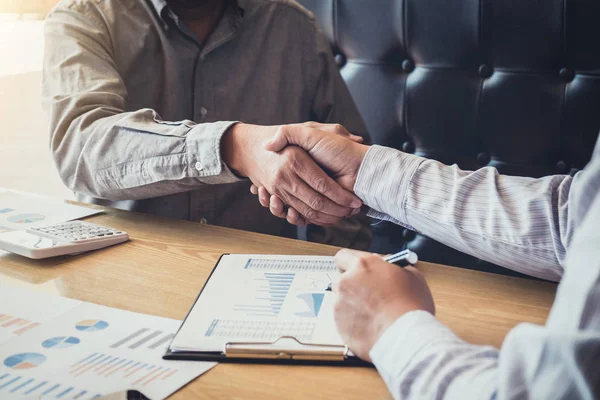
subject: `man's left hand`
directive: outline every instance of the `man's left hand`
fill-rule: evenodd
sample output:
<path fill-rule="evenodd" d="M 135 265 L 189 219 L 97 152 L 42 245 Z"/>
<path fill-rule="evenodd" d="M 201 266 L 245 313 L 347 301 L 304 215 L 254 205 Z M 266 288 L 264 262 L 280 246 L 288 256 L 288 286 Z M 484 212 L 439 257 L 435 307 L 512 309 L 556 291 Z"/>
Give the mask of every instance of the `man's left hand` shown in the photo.
<path fill-rule="evenodd" d="M 335 257 L 335 263 L 342 274 L 339 281 L 334 284 L 332 289 L 337 295 L 334 311 L 335 322 L 342 339 L 356 355 L 365 360 L 370 361 L 369 352 L 384 332 L 388 328 L 401 316 L 411 311 L 422 310 L 435 314 L 435 307 L 431 293 L 422 273 L 413 267 L 402 268 L 386 262 L 378 255 L 350 250 L 340 250 Z"/>

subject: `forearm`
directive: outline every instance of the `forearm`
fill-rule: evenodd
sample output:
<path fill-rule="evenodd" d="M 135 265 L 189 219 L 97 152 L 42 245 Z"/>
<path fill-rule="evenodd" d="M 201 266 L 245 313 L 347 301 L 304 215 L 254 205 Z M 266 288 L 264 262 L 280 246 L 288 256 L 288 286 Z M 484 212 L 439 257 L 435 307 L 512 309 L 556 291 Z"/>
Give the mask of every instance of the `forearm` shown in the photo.
<path fill-rule="evenodd" d="M 233 122 L 221 122 L 198 125 L 191 121 L 170 122 L 161 120 L 157 113 L 150 109 L 130 111 L 127 102 L 129 95 L 114 54 L 112 39 L 103 22 L 103 16 L 91 2 L 72 2 L 58 5 L 48 17 L 45 24 L 45 44 L 43 78 L 43 104 L 49 116 L 51 131 L 51 149 L 61 177 L 67 186 L 78 193 L 113 200 L 150 198 L 193 189 L 203 184 L 232 182 L 238 180 L 221 161 L 220 148 L 221 136 Z"/>
<path fill-rule="evenodd" d="M 197 125 L 190 121 L 170 122 L 160 121 L 154 111 L 147 109 L 134 112 L 120 113 L 105 107 L 98 107 L 71 119 L 70 115 L 79 113 L 78 109 L 65 110 L 53 126 L 51 145 L 54 158 L 64 183 L 71 189 L 79 193 L 112 200 L 151 198 L 193 189 L 203 184 L 227 183 L 238 180 L 223 163 L 220 156 L 220 141 L 223 134 L 234 122 L 221 122 Z M 63 109 L 58 105 L 54 105 L 55 110 Z"/>
<path fill-rule="evenodd" d="M 369 353 L 373 362 L 395 399 L 443 399 L 447 400 L 492 399 L 497 388 L 498 351 L 492 347 L 471 345 L 461 340 L 430 314 L 424 311 L 414 311 L 403 316 L 387 329 Z"/>
<path fill-rule="evenodd" d="M 556 176 L 539 179 L 524 178 L 499 175 L 494 168 L 485 168 L 473 172 L 461 171 L 457 166 L 446 166 L 438 162 L 402 153 L 395 150 L 374 146 L 368 153 L 361 167 L 355 188 L 357 193 L 374 211 L 373 216 L 391 220 L 459 250 L 505 267 L 538 277 L 555 280 L 561 278 L 566 250 L 573 228 L 568 211 L 568 201 L 572 178 L 567 176 Z"/>

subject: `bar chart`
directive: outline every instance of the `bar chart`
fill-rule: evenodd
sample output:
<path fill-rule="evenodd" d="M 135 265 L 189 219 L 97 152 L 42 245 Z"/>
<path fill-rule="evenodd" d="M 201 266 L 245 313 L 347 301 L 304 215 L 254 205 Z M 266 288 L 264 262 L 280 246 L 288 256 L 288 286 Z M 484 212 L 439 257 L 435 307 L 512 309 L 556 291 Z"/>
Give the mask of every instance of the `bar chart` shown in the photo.
<path fill-rule="evenodd" d="M 158 349 L 163 350 L 167 345 L 170 340 L 174 337 L 174 333 L 165 333 L 160 330 L 153 330 L 149 328 L 142 328 L 118 340 L 109 347 L 114 349 L 121 348 L 128 348 L 133 350 L 139 348 Z"/>
<path fill-rule="evenodd" d="M 294 279 L 296 273 L 286 273 L 264 272 L 261 278 L 256 278 L 252 280 L 252 289 L 254 292 L 254 298 L 246 303 L 242 304 L 234 304 L 234 311 L 240 312 L 248 316 L 278 316 L 282 308 Z"/>
<path fill-rule="evenodd" d="M 33 328 L 39 325 L 40 323 L 31 321 L 27 319 L 20 318 L 13 316 L 5 314 L 0 314 L 0 330 L 4 330 L 16 335 L 21 335 Z"/>
<path fill-rule="evenodd" d="M 61 399 L 65 398 L 81 400 L 86 399 L 95 399 L 102 396 L 98 393 L 92 392 L 82 388 L 66 384 L 55 383 L 50 381 L 27 377 L 14 374 L 5 373 L 0 375 L 0 398 L 4 398 L 3 393 L 7 395 L 16 396 L 20 398 L 52 398 Z"/>
<path fill-rule="evenodd" d="M 176 390 L 212 367 L 214 363 L 166 361 L 162 359 L 163 352 L 182 322 L 176 320 L 141 314 L 53 296 L 41 296 L 27 291 L 5 290 L 0 284 L 0 340 L 4 340 L 0 345 L 0 399 L 70 399 L 87 400 L 117 392 L 134 389 L 153 399 L 164 399 Z M 34 329 L 29 326 L 35 322 L 41 323 Z M 12 333 L 22 329 L 26 331 L 20 335 Z"/>
<path fill-rule="evenodd" d="M 86 375 L 92 375 L 105 378 L 112 377 L 128 380 L 132 386 L 139 385 L 144 386 L 152 383 L 156 381 L 165 381 L 174 376 L 178 371 L 165 365 L 158 365 L 158 363 L 150 363 L 124 357 L 114 356 L 103 353 L 92 353 L 72 365 L 69 373 L 74 377 L 78 377 Z"/>

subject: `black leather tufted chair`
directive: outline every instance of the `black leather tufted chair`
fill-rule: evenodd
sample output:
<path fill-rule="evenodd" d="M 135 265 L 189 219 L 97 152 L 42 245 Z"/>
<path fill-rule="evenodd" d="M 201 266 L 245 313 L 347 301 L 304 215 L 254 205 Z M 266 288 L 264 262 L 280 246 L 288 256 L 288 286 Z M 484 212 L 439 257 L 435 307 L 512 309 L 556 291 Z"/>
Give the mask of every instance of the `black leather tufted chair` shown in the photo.
<path fill-rule="evenodd" d="M 494 166 L 503 174 L 537 177 L 552 174 L 573 174 L 589 161 L 600 127 L 600 0 L 298 0 L 315 14 L 332 46 L 338 64 L 374 142 L 471 170 L 486 166 Z M 373 252 L 389 253 L 408 246 L 426 260 L 488 271 L 502 272 L 499 268 L 457 252 L 431 240 L 386 222 L 374 226 Z"/>

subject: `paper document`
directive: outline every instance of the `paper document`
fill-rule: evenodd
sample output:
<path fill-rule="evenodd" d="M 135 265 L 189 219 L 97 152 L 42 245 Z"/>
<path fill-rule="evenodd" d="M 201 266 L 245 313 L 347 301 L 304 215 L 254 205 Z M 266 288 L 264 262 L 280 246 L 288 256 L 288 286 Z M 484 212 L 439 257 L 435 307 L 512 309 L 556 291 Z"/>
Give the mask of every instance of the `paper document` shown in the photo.
<path fill-rule="evenodd" d="M 14 337 L 20 336 L 32 329 L 37 327 L 42 323 L 58 316 L 72 309 L 82 302 L 67 298 L 14 288 L 9 286 L 0 285 L 0 345 L 4 342 Z"/>
<path fill-rule="evenodd" d="M 222 351 L 227 342 L 270 342 L 284 336 L 291 336 L 304 343 L 336 345 L 344 345 L 333 322 L 333 294 L 325 290 L 331 282 L 337 280 L 339 276 L 332 257 L 245 255 L 224 255 L 204 288 L 170 347 L 170 351 Z"/>
<path fill-rule="evenodd" d="M 22 230 L 33 227 L 59 223 L 82 218 L 103 212 L 100 210 L 72 205 L 63 201 L 42 196 L 28 195 L 0 189 L 0 232 L 16 230 Z"/>
<path fill-rule="evenodd" d="M 0 314 L 5 322 L 20 319 L 28 321 L 19 325 L 25 332 L 12 331 L 13 338 L 0 344 L 0 399 L 46 398 L 59 399 L 91 399 L 116 392 L 135 389 L 152 399 L 164 399 L 195 378 L 213 367 L 216 363 L 171 361 L 162 360 L 162 355 L 180 325 L 179 321 L 120 310 L 89 303 L 45 295 L 30 291 L 0 288 Z M 45 319 L 35 311 L 30 311 L 36 308 L 50 312 L 50 318 L 27 329 L 33 321 Z M 16 322 L 6 328 L 0 322 L 0 327 L 10 329 Z"/>

